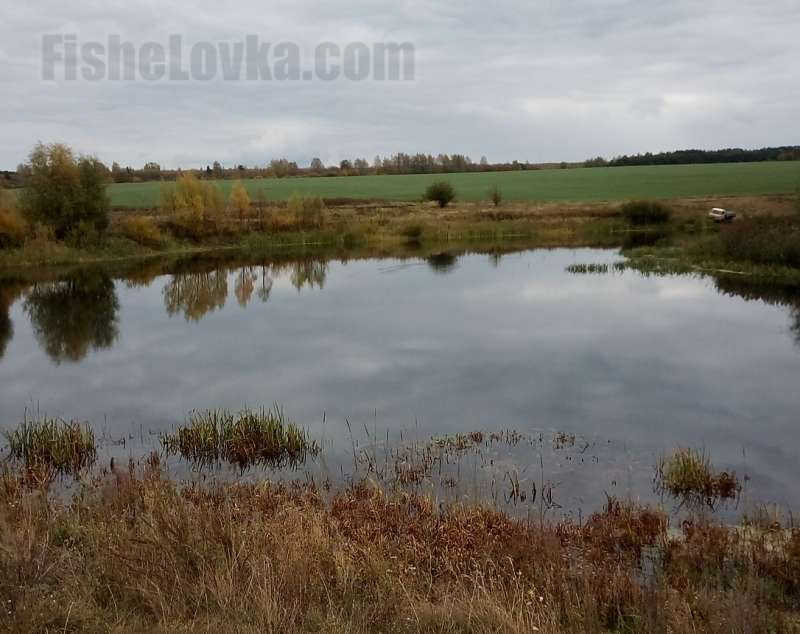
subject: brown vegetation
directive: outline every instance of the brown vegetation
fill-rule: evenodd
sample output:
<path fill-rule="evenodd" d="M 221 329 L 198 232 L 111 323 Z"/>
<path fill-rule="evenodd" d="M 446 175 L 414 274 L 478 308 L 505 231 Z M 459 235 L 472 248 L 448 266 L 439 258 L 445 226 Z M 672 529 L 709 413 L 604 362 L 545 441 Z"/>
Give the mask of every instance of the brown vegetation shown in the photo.
<path fill-rule="evenodd" d="M 800 267 L 800 217 L 786 218 L 757 217 L 740 219 L 719 231 L 724 254 L 733 259 L 743 259 L 754 263 L 792 267 L 796 268 Z"/>
<path fill-rule="evenodd" d="M 151 217 L 138 215 L 123 218 L 119 223 L 119 232 L 125 237 L 143 246 L 150 247 L 158 247 L 163 243 L 164 238 L 155 219 Z"/>
<path fill-rule="evenodd" d="M 17 208 L 16 202 L 12 195 L 0 188 L 0 248 L 21 246 L 24 241 L 27 231 L 27 226 L 25 221 Z"/>
<path fill-rule="evenodd" d="M 311 485 L 260 483 L 179 487 L 166 477 L 157 457 L 151 456 L 142 469 L 114 470 L 85 486 L 72 504 L 30 488 L 9 472 L 0 479 L 0 629 L 13 632 L 113 630 L 297 632 L 519 632 L 686 631 L 734 632 L 791 631 L 797 627 L 800 596 L 800 534 L 795 530 L 730 529 L 701 520 L 685 521 L 681 536 L 670 536 L 662 513 L 613 501 L 585 523 L 532 524 L 480 506 L 440 508 L 430 500 L 416 495 L 386 496 L 365 483 L 347 488 L 328 499 Z"/>

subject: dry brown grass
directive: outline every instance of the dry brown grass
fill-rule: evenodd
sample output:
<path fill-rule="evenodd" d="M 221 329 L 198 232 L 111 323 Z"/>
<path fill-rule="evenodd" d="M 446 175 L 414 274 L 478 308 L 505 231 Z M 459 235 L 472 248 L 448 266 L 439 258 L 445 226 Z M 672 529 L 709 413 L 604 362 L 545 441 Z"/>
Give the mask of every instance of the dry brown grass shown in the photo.
<path fill-rule="evenodd" d="M 157 247 L 162 245 L 164 238 L 158 225 L 154 218 L 147 216 L 137 216 L 126 217 L 120 220 L 119 225 L 120 233 L 125 237 L 143 246 L 152 247 Z"/>
<path fill-rule="evenodd" d="M 7 472 L 0 480 L 0 630 L 19 632 L 60 631 L 491 632 L 711 631 L 726 632 L 791 631 L 799 622 L 800 535 L 783 530 L 740 532 L 698 520 L 686 523 L 681 538 L 669 538 L 666 518 L 657 511 L 611 501 L 585 524 L 530 524 L 485 507 L 438 507 L 426 498 L 404 495 L 390 498 L 364 482 L 326 498 L 310 485 L 262 483 L 179 487 L 167 477 L 155 456 L 140 469 L 106 473 L 67 502 L 42 490 L 33 490 Z"/>

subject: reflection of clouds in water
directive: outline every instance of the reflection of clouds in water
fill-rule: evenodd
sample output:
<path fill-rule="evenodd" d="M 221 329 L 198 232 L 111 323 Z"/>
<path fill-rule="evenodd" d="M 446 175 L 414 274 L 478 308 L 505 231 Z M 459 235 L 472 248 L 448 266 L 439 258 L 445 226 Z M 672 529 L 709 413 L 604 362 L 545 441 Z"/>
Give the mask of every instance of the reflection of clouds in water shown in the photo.
<path fill-rule="evenodd" d="M 346 416 L 355 426 L 373 422 L 390 430 L 419 428 L 430 435 L 499 428 L 562 429 L 626 443 L 644 455 L 682 444 L 710 447 L 719 463 L 739 465 L 743 446 L 754 471 L 772 473 L 767 493 L 779 499 L 797 499 L 789 485 L 798 445 L 792 430 L 800 402 L 793 383 L 800 369 L 800 354 L 786 342 L 786 309 L 718 293 L 708 280 L 678 276 L 644 278 L 631 271 L 606 275 L 570 275 L 563 270 L 569 263 L 619 260 L 616 252 L 578 249 L 529 252 L 505 256 L 495 268 L 485 255 L 463 256 L 447 275 L 434 275 L 423 259 L 416 267 L 400 260 L 309 261 L 188 268 L 157 280 L 149 287 L 120 287 L 120 339 L 101 355 L 88 355 L 81 364 L 59 369 L 43 359 L 29 322 L 15 315 L 16 339 L 0 366 L 0 416 L 12 421 L 29 398 L 41 399 L 48 412 L 102 421 L 106 415 L 112 428 L 168 429 L 193 408 L 257 406 L 279 400 L 291 416 L 320 434 L 322 411 L 328 412 L 325 433 L 347 454 Z M 166 307 L 181 315 L 197 315 L 189 327 L 184 319 L 170 319 Z M 231 289 L 236 301 L 226 302 Z"/>

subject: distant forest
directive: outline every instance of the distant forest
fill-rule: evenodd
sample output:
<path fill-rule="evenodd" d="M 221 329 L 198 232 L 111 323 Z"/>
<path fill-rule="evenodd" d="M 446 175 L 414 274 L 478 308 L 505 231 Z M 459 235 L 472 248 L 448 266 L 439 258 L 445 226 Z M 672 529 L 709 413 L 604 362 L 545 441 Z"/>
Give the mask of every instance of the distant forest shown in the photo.
<path fill-rule="evenodd" d="M 587 167 L 661 165 L 724 163 L 778 161 L 789 161 L 800 160 L 800 146 L 783 146 L 749 150 L 738 148 L 731 148 L 716 150 L 706 150 L 692 149 L 667 152 L 630 155 L 624 155 L 609 160 L 599 157 L 588 160 L 583 165 Z"/>
<path fill-rule="evenodd" d="M 392 174 L 414 174 L 513 171 L 586 167 L 602 167 L 778 161 L 800 161 L 800 146 L 785 146 L 749 150 L 737 148 L 715 150 L 700 150 L 696 149 L 620 156 L 610 159 L 598 157 L 579 163 L 534 163 L 519 161 L 491 163 L 483 156 L 477 163 L 468 156 L 459 154 L 413 154 L 399 153 L 384 157 L 377 156 L 370 162 L 363 158 L 345 159 L 336 164 L 326 165 L 318 158 L 314 158 L 306 168 L 283 157 L 255 166 L 235 165 L 226 166 L 217 160 L 204 168 L 188 170 L 201 178 L 216 179 L 282 178 L 289 177 L 329 177 Z M 149 162 L 141 167 L 123 166 L 115 161 L 108 170 L 108 180 L 119 183 L 176 180 L 182 169 L 162 169 L 157 162 Z M 0 187 L 24 187 L 27 169 L 23 164 L 14 171 L 0 171 Z"/>

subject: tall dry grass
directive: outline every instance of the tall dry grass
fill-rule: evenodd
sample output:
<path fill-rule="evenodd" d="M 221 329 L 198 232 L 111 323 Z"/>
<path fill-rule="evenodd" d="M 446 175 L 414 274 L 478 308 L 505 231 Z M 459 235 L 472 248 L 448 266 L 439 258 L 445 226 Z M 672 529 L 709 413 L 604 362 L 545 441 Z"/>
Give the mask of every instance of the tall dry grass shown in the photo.
<path fill-rule="evenodd" d="M 783 530 L 731 529 L 701 520 L 686 521 L 679 537 L 668 534 L 666 517 L 657 511 L 612 501 L 585 523 L 537 524 L 514 519 L 495 510 L 474 506 L 441 508 L 426 498 L 406 495 L 389 498 L 364 482 L 327 497 L 310 485 L 258 484 L 175 485 L 154 456 L 142 468 L 108 473 L 83 487 L 71 502 L 26 486 L 11 472 L 0 478 L 0 630 L 17 632 L 72 631 L 415 632 L 690 632 L 797 631 L 800 594 L 800 533 Z"/>

